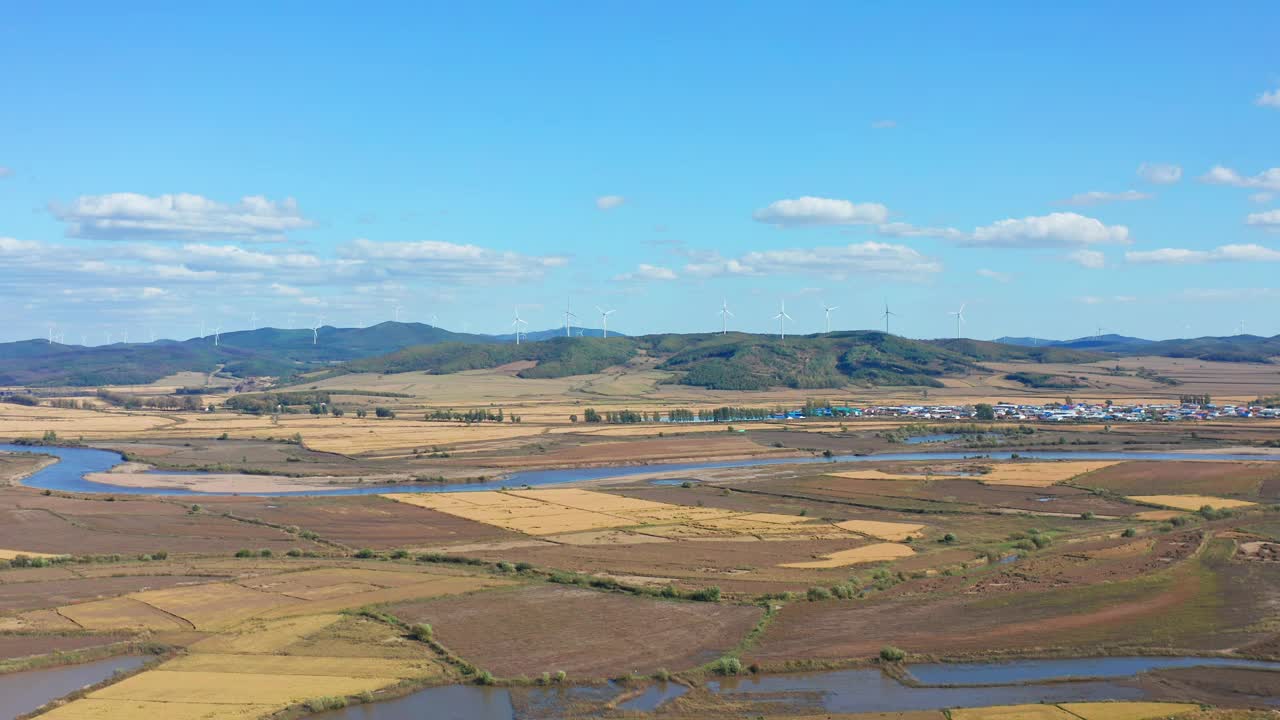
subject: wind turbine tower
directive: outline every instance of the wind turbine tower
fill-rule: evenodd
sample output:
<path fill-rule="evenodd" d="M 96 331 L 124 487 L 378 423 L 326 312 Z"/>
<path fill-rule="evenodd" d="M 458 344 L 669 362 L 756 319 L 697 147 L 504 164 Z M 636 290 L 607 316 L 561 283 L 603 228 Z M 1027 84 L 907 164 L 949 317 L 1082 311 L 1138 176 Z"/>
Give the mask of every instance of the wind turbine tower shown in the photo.
<path fill-rule="evenodd" d="M 785 340 L 785 322 L 793 319 L 785 312 L 785 300 L 781 300 L 780 311 L 773 319 L 779 320 L 780 326 L 780 339 Z"/>
<path fill-rule="evenodd" d="M 515 331 L 515 340 L 517 345 L 519 345 L 522 332 L 522 326 L 526 326 L 529 324 L 519 316 L 518 305 L 514 310 L 514 318 L 512 325 Z"/>
<path fill-rule="evenodd" d="M 960 340 L 961 334 L 961 324 L 966 322 L 963 313 L 966 304 L 962 303 L 961 307 L 957 311 L 953 311 L 948 313 L 956 318 L 956 338 Z"/>
<path fill-rule="evenodd" d="M 566 305 L 564 313 L 566 337 L 572 337 L 571 324 L 571 320 L 577 317 L 570 309 L 569 298 L 566 298 Z"/>
<path fill-rule="evenodd" d="M 831 311 L 838 309 L 838 306 L 826 306 L 824 302 L 823 307 L 825 315 L 825 333 L 828 334 L 831 332 Z"/>
<path fill-rule="evenodd" d="M 890 335 L 890 317 L 898 317 L 898 314 L 891 311 L 886 300 L 884 307 L 883 316 L 885 324 L 885 333 Z"/>
<path fill-rule="evenodd" d="M 729 311 L 727 304 L 727 300 L 722 299 L 722 307 L 718 313 L 722 319 L 722 335 L 727 335 L 727 320 L 729 317 L 733 317 L 733 313 Z"/>
<path fill-rule="evenodd" d="M 612 314 L 617 310 L 611 309 L 607 311 L 596 305 L 596 310 L 600 313 L 602 325 L 602 337 L 607 338 L 607 317 Z"/>
<path fill-rule="evenodd" d="M 324 316 L 322 315 L 317 318 L 316 323 L 312 328 L 313 332 L 313 345 L 316 345 L 318 342 L 318 330 L 322 325 L 324 320 Z"/>

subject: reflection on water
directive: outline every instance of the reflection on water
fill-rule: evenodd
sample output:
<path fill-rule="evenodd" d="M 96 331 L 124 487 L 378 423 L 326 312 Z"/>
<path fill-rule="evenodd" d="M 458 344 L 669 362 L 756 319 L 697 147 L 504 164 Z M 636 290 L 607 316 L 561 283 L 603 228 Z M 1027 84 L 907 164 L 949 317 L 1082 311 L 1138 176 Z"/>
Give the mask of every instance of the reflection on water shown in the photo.
<path fill-rule="evenodd" d="M 358 705 L 310 716 L 319 720 L 422 720 L 426 718 L 433 720 L 515 720 L 516 716 L 512 705 L 510 693 L 506 688 L 483 687 L 472 685 L 457 685 L 431 688 L 397 699 L 378 703 Z"/>
<path fill-rule="evenodd" d="M 141 665 L 149 658 L 145 656 L 122 656 L 84 664 L 0 675 L 0 718 L 8 720 L 35 710 L 45 704 L 89 685 L 93 685 L 109 678 L 118 670 L 131 670 Z"/>
<path fill-rule="evenodd" d="M 654 710 L 663 703 L 681 696 L 688 691 L 687 687 L 678 683 L 668 682 L 660 682 L 646 688 L 642 694 L 618 704 L 618 709 L 642 712 L 649 712 Z"/>
<path fill-rule="evenodd" d="M 962 664 L 934 663 L 909 666 L 909 673 L 921 683 L 928 685 L 969 685 L 1002 684 L 1073 678 L 1109 678 L 1128 677 L 1153 670 L 1192 667 L 1224 667 L 1280 670 L 1280 662 L 1272 662 L 1224 658 L 1172 657 L 1105 657 L 1038 660 L 1023 660 L 999 663 L 968 663 Z"/>

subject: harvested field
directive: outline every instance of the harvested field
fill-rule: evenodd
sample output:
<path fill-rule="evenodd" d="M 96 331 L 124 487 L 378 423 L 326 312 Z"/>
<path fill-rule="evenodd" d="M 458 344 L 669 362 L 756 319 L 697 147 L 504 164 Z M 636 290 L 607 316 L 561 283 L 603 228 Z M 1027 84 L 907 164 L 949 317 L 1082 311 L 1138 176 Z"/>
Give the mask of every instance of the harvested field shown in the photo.
<path fill-rule="evenodd" d="M 19 556 L 23 556 L 35 558 L 48 558 L 59 557 L 55 554 L 43 553 L 29 551 L 0 548 L 0 560 L 12 560 Z"/>
<path fill-rule="evenodd" d="M 130 597 L 119 597 L 109 599 L 71 605 L 60 608 L 59 613 L 83 628 L 93 630 L 119 630 L 138 629 L 161 630 L 184 630 L 193 628 L 191 623 L 148 604 Z"/>
<path fill-rule="evenodd" d="M 386 496 L 403 502 L 540 537 L 624 528 L 631 528 L 641 534 L 672 538 L 754 536 L 812 536 L 835 537 L 849 534 L 839 528 L 804 517 L 769 513 L 748 513 L 654 502 L 614 494 L 575 489 L 543 489 L 425 494 L 399 494 Z"/>
<path fill-rule="evenodd" d="M 914 474 L 890 473 L 872 469 L 860 470 L 828 473 L 830 477 L 853 479 L 904 481 L 923 481 L 935 479 L 939 476 L 924 473 Z"/>
<path fill-rule="evenodd" d="M 878 539 L 899 542 L 912 538 L 921 537 L 925 525 L 919 524 L 890 522 L 863 520 L 850 520 L 834 524 L 838 527 Z"/>
<path fill-rule="evenodd" d="M 1253 506 L 1257 503 L 1246 501 L 1202 495 L 1136 495 L 1129 498 L 1134 501 L 1184 510 L 1195 511 L 1206 505 L 1215 509 L 1230 509 Z"/>
<path fill-rule="evenodd" d="M 296 606 L 302 603 L 284 595 L 257 591 L 229 583 L 217 583 L 197 587 L 179 588 L 141 592 L 131 597 L 187 621 L 198 630 L 220 630 L 252 617 L 258 616 L 282 606 Z"/>
<path fill-rule="evenodd" d="M 564 670 L 573 678 L 600 678 L 635 672 L 646 674 L 663 667 L 673 671 L 694 667 L 710 661 L 732 648 L 760 617 L 761 608 L 720 604 L 659 600 L 552 585 L 524 587 L 475 598 L 457 598 L 393 605 L 388 612 L 408 622 L 431 622 L 440 641 L 462 657 L 504 678 Z"/>
<path fill-rule="evenodd" d="M 1160 522 L 1168 521 L 1184 515 L 1185 513 L 1173 510 L 1150 510 L 1136 513 L 1133 518 L 1147 521 Z"/>
<path fill-rule="evenodd" d="M 1083 474 L 1097 471 L 1116 464 L 1116 462 L 1098 461 L 1057 461 L 1053 462 L 1011 462 L 994 464 L 989 472 L 980 477 L 981 482 L 990 485 L 1009 485 L 1033 487 L 1048 487 L 1071 479 Z"/>
<path fill-rule="evenodd" d="M 828 554 L 821 560 L 807 562 L 785 563 L 780 567 L 814 569 L 843 567 L 852 565 L 892 560 L 910 556 L 916 553 L 910 546 L 896 543 L 878 543 Z"/>
<path fill-rule="evenodd" d="M 337 614 L 303 616 L 274 620 L 252 620 L 189 646 L 192 653 L 216 653 L 245 654 L 249 653 L 274 654 L 306 637 L 320 632 L 342 620 L 343 616 Z"/>
<path fill-rule="evenodd" d="M 1261 497 L 1264 482 L 1280 479 L 1280 468 L 1274 463 L 1254 462 L 1177 461 L 1154 462 L 1136 461 L 1117 464 L 1088 474 L 1076 479 L 1076 484 L 1093 488 L 1103 488 L 1123 495 L 1194 494 L 1240 496 L 1251 498 Z"/>

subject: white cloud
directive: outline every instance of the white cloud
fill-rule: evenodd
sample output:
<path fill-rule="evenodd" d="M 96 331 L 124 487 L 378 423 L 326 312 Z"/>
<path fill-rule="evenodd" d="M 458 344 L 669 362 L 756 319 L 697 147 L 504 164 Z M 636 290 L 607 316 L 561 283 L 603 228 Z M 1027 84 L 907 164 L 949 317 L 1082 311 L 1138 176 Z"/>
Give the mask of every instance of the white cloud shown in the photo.
<path fill-rule="evenodd" d="M 1249 196 L 1250 201 L 1259 204 L 1265 204 L 1271 202 L 1275 197 L 1273 193 L 1267 192 L 1258 192 L 1260 193 L 1255 193 Z"/>
<path fill-rule="evenodd" d="M 1246 219 L 1247 224 L 1261 227 L 1272 230 L 1280 230 L 1280 209 L 1262 212 L 1249 214 Z"/>
<path fill-rule="evenodd" d="M 134 193 L 113 193 L 105 195 L 81 196 L 68 206 L 50 205 L 51 212 L 66 225 L 67 235 L 74 237 L 111 240 L 146 239 L 178 240 L 233 239 L 248 241 L 280 241 L 288 231 L 309 227 L 313 223 L 301 215 L 295 199 L 273 201 L 261 196 L 246 196 L 234 205 L 223 204 L 198 195 L 182 193 L 151 196 Z"/>
<path fill-rule="evenodd" d="M 1183 173 L 1181 166 L 1175 164 L 1159 163 L 1148 163 L 1144 162 L 1137 168 L 1137 175 L 1147 182 L 1155 184 L 1173 184 L 1179 182 Z"/>
<path fill-rule="evenodd" d="M 1267 191 L 1280 191 L 1280 168 L 1271 168 L 1251 177 L 1245 176 L 1233 169 L 1220 166 L 1216 166 L 1199 179 L 1203 182 L 1213 184 L 1218 184 L 1244 188 L 1255 188 Z"/>
<path fill-rule="evenodd" d="M 1072 252 L 1067 255 L 1067 259 L 1083 267 L 1091 269 L 1100 269 L 1105 267 L 1106 263 L 1105 254 L 1100 251 L 1085 249 L 1081 249 Z"/>
<path fill-rule="evenodd" d="M 33 241 L 24 241 L 9 237 L 0 237 L 0 255 L 12 255 L 17 256 L 35 252 L 43 247 L 41 244 Z"/>
<path fill-rule="evenodd" d="M 1076 194 L 1063 201 L 1063 204 L 1086 206 L 1112 202 L 1127 202 L 1151 199 L 1153 195 L 1134 190 L 1128 190 L 1119 192 L 1093 191 Z"/>
<path fill-rule="evenodd" d="M 1279 89 L 1268 91 L 1264 91 L 1255 101 L 1258 106 L 1267 107 L 1280 108 L 1280 87 Z"/>
<path fill-rule="evenodd" d="M 660 281 L 671 281 L 677 279 L 677 274 L 669 268 L 642 263 L 641 262 L 634 271 L 617 275 L 614 279 L 620 281 L 641 281 L 645 280 Z"/>
<path fill-rule="evenodd" d="M 871 123 L 871 127 L 874 129 L 892 129 L 897 127 L 897 121 L 890 119 L 881 119 Z"/>
<path fill-rule="evenodd" d="M 366 239 L 358 239 L 339 248 L 339 252 L 344 258 L 366 266 L 373 265 L 383 272 L 420 276 L 448 282 L 478 282 L 497 279 L 518 280 L 540 278 L 546 271 L 568 264 L 564 256 L 533 256 L 507 251 L 500 251 L 473 245 L 463 245 L 438 241 L 400 242 L 379 242 Z"/>
<path fill-rule="evenodd" d="M 624 196 L 614 195 L 599 196 L 595 201 L 596 207 L 601 210 L 608 210 L 616 208 L 624 204 L 625 200 Z"/>
<path fill-rule="evenodd" d="M 805 196 L 800 198 L 779 200 L 754 212 L 753 218 L 759 222 L 785 227 L 812 225 L 847 225 L 884 223 L 888 217 L 888 207 L 878 203 L 855 203 L 845 200 Z"/>
<path fill-rule="evenodd" d="M 1198 250 L 1174 248 L 1165 248 L 1152 251 L 1126 252 L 1125 257 L 1127 262 L 1142 264 L 1199 264 L 1211 262 L 1280 262 L 1280 252 L 1266 247 L 1254 244 L 1235 244 L 1222 246 L 1209 250 Z"/>
<path fill-rule="evenodd" d="M 865 242 L 843 246 L 800 248 L 750 252 L 737 259 L 718 258 L 709 262 L 691 264 L 684 267 L 687 274 L 702 276 L 744 275 L 756 276 L 798 274 L 820 276 L 841 279 L 856 275 L 877 275 L 920 280 L 924 275 L 940 272 L 943 265 L 937 260 L 906 246 L 875 242 Z"/>
<path fill-rule="evenodd" d="M 1010 274 L 984 268 L 976 271 L 976 274 L 982 277 L 1003 283 L 1008 283 L 1014 278 Z"/>
<path fill-rule="evenodd" d="M 1002 220 L 984 227 L 977 228 L 964 244 L 978 247 L 1031 248 L 1075 247 L 1099 244 L 1126 244 L 1130 242 L 1128 228 L 1120 225 L 1108 226 L 1096 219 L 1068 212 L 1040 216 Z"/>

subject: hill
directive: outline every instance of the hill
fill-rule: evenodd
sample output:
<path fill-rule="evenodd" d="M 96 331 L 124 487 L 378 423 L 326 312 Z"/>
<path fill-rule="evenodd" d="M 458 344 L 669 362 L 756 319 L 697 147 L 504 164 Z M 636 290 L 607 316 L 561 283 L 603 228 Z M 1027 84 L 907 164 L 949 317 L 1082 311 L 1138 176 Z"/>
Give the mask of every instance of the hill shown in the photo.
<path fill-rule="evenodd" d="M 395 373 L 412 371 L 444 374 L 466 370 L 492 368 L 520 361 L 537 363 L 516 373 L 520 377 L 560 377 L 597 372 L 644 357 L 658 360 L 657 368 L 674 372 L 679 383 L 721 390 L 759 390 L 771 387 L 822 388 L 855 385 L 938 385 L 941 376 L 966 374 L 979 368 L 979 360 L 1021 360 L 1047 362 L 1085 362 L 1100 359 L 1099 355 L 1058 348 L 1025 348 L 972 341 L 918 341 L 874 331 L 856 331 L 786 338 L 739 333 L 721 334 L 665 334 L 634 337 L 586 338 L 557 337 L 546 341 L 499 345 L 482 345 L 451 343 L 407 348 L 387 356 L 354 361 L 335 372 Z"/>

